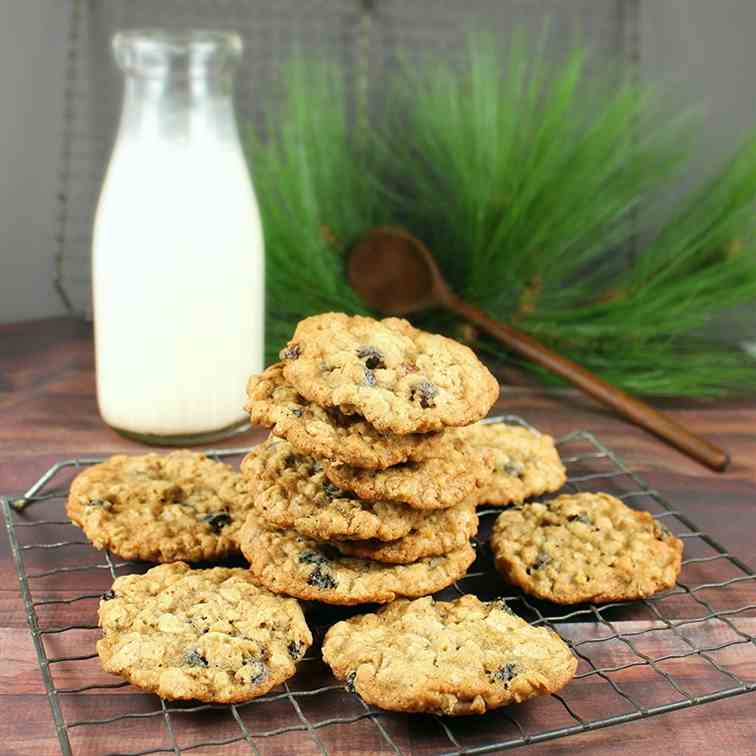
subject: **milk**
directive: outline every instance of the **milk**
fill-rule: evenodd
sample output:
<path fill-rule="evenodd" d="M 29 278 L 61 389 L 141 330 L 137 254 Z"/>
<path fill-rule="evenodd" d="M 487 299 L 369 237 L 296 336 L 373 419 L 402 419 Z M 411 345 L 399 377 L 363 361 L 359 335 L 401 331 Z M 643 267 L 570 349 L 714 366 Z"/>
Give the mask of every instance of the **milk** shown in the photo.
<path fill-rule="evenodd" d="M 93 245 L 93 281 L 98 403 L 102 418 L 113 428 L 130 434 L 168 437 L 206 435 L 244 420 L 245 385 L 249 375 L 262 370 L 264 349 L 264 255 L 259 211 L 233 121 L 230 97 L 202 91 L 203 107 L 198 108 L 194 97 L 175 100 L 160 82 L 137 82 L 127 89 L 121 126 L 97 208 Z"/>

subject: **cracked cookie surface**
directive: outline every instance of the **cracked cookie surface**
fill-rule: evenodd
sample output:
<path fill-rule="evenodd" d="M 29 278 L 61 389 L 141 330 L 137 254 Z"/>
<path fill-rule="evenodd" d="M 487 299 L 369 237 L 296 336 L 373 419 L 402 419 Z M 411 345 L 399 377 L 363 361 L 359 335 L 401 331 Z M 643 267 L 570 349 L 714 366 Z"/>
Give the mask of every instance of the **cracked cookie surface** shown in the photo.
<path fill-rule="evenodd" d="M 478 423 L 463 430 L 470 446 L 489 449 L 494 457 L 494 471 L 486 484 L 481 487 L 479 494 L 479 503 L 497 505 L 520 503 L 528 498 L 556 491 L 566 482 L 566 472 L 551 436 L 527 428 L 499 423 Z"/>
<path fill-rule="evenodd" d="M 303 319 L 298 325 L 292 338 L 279 355 L 283 361 L 285 378 L 307 399 L 322 406 L 337 407 L 347 414 L 358 413 L 379 431 L 401 434 L 439 430 L 448 426 L 462 426 L 483 418 L 498 397 L 499 387 L 494 377 L 469 348 L 445 337 L 418 330 L 402 319 L 388 318 L 380 321 L 361 316 L 349 316 L 342 313 L 327 313 Z"/>
<path fill-rule="evenodd" d="M 181 450 L 162 455 L 154 453 L 136 456 L 118 455 L 84 470 L 72 482 L 66 508 L 68 517 L 81 528 L 96 548 L 109 550 L 123 558 L 159 562 L 212 560 L 239 552 L 235 536 L 253 506 L 253 499 L 242 476 L 227 465 L 210 459 L 199 453 Z"/>
<path fill-rule="evenodd" d="M 247 387 L 248 400 L 245 407 L 253 424 L 270 427 L 273 434 L 289 441 L 299 452 L 363 468 L 380 469 L 401 463 L 419 454 L 443 432 L 426 434 L 417 433 L 404 435 L 380 432 L 358 414 L 347 415 L 334 407 L 322 407 L 306 399 L 284 379 L 283 370 L 284 363 L 275 363 L 261 374 L 250 377 Z"/>
<path fill-rule="evenodd" d="M 560 496 L 546 503 L 535 502 L 505 511 L 496 520 L 491 539 L 491 546 L 498 570 L 512 583 L 521 587 L 527 593 L 559 604 L 570 604 L 588 601 L 605 602 L 641 598 L 674 586 L 681 567 L 683 544 L 647 512 L 632 510 L 618 499 L 607 494 L 580 493 Z"/>
<path fill-rule="evenodd" d="M 472 595 L 465 595 L 451 602 L 436 602 L 430 597 L 410 601 L 398 600 L 374 613 L 357 616 L 332 626 L 326 634 L 323 645 L 323 657 L 338 679 L 342 680 L 366 702 L 388 710 L 456 715 L 481 714 L 488 710 L 559 690 L 574 676 L 578 662 L 562 639 L 550 629 L 532 626 L 512 613 L 502 601 L 482 602 Z"/>
<path fill-rule="evenodd" d="M 143 575 L 129 575 L 115 579 L 111 590 L 101 599 L 98 615 L 105 636 L 97 642 L 97 651 L 104 669 L 164 698 L 222 703 L 240 702 L 258 697 L 291 677 L 313 639 L 297 600 L 275 595 L 255 585 L 248 570 L 221 568 L 194 570 L 181 561 L 152 568 Z"/>
<path fill-rule="evenodd" d="M 468 428 L 447 430 L 442 438 L 428 447 L 413 460 L 382 470 L 365 470 L 357 467 L 324 463 L 325 473 L 329 480 L 339 487 L 353 492 L 362 498 L 372 500 L 400 501 L 419 509 L 435 509 L 453 506 L 474 493 L 478 499 L 478 492 L 489 483 L 495 471 L 493 451 L 485 446 L 472 446 L 466 432 Z"/>
<path fill-rule="evenodd" d="M 326 540 L 345 539 L 393 541 L 406 535 L 421 523 L 426 514 L 399 502 L 363 500 L 348 492 L 342 490 L 329 481 L 320 462 L 306 455 L 297 454 L 290 442 L 271 436 L 247 455 L 241 462 L 242 473 L 251 481 L 250 485 L 256 491 L 255 510 L 264 521 L 279 528 L 288 528 L 313 538 Z"/>
<path fill-rule="evenodd" d="M 239 535 L 241 548 L 250 565 L 250 570 L 257 582 L 275 593 L 281 593 L 307 600 L 315 600 L 331 604 L 350 605 L 364 603 L 387 603 L 400 596 L 415 597 L 433 593 L 446 587 L 464 575 L 475 556 L 475 550 L 469 544 L 442 556 L 424 558 L 410 564 L 387 564 L 344 556 L 329 544 L 320 543 L 291 531 L 269 528 L 251 514 Z"/>
<path fill-rule="evenodd" d="M 366 541 L 332 541 L 331 544 L 344 555 L 393 564 L 407 564 L 425 557 L 441 555 L 458 549 L 467 544 L 477 531 L 478 523 L 475 499 L 452 508 L 429 512 L 409 533 L 397 540 L 384 542 L 373 539 Z"/>

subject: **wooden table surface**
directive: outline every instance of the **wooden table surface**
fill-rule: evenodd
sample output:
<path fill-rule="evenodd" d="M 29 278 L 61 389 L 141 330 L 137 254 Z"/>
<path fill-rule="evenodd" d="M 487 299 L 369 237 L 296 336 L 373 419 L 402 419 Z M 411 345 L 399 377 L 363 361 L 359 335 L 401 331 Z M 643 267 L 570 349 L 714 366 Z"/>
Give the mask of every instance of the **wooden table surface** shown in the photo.
<path fill-rule="evenodd" d="M 657 406 L 729 450 L 734 461 L 726 474 L 713 474 L 571 391 L 551 392 L 517 386 L 504 392 L 496 411 L 516 414 L 557 437 L 579 428 L 591 430 L 679 510 L 749 565 L 755 563 L 756 501 L 756 399 L 701 403 L 686 401 L 657 401 Z M 91 328 L 69 318 L 0 326 L 0 494 L 20 494 L 52 464 L 64 458 L 139 450 L 139 445 L 121 438 L 103 425 L 96 408 Z M 756 747 L 756 696 L 748 694 L 527 747 L 530 754 L 562 754 L 585 748 L 597 753 L 646 754 L 650 752 L 753 754 Z M 0 537 L 0 642 L 2 648 L 0 754 L 59 754 L 56 735 L 27 624 L 7 539 Z M 747 578 L 726 588 L 701 591 L 717 610 L 751 607 L 730 615 L 731 626 L 718 619 L 681 626 L 688 638 L 707 646 L 726 644 L 734 627 L 746 634 L 756 634 L 756 585 Z M 638 654 L 653 658 L 670 655 L 657 666 L 684 681 L 686 691 L 698 696 L 733 684 L 701 655 L 674 657 L 681 639 L 667 631 L 635 637 Z M 582 649 L 607 647 L 611 663 L 634 661 L 634 665 L 612 677 L 646 706 L 676 699 L 664 679 L 623 643 L 583 645 Z M 75 754 L 148 749 L 163 724 L 154 718 L 127 720 L 103 736 L 73 737 Z M 68 720 L 141 710 L 146 699 L 127 687 L 68 698 L 63 709 Z M 382 743 L 372 722 L 361 721 L 360 726 L 330 726 L 317 731 L 332 753 L 378 753 Z M 587 720 L 599 712 L 614 713 L 610 684 L 597 677 L 565 689 L 565 696 Z M 450 745 L 428 731 L 423 718 L 391 716 L 384 719 L 404 752 L 428 753 L 432 743 Z M 707 657 L 750 683 L 756 681 L 756 644 L 733 643 Z M 311 734 L 297 732 L 255 741 L 262 753 L 308 753 L 314 744 Z M 63 581 L 36 587 L 35 598 L 69 597 L 87 587 L 102 588 L 102 580 L 92 587 L 76 573 L 65 573 Z M 739 573 L 723 559 L 685 566 L 694 573 L 688 583 L 726 580 Z M 44 618 L 50 625 L 92 621 L 95 603 L 63 605 Z M 628 611 L 612 615 L 612 628 L 622 634 L 658 626 L 645 610 L 636 615 Z M 686 595 L 666 599 L 663 612 L 673 620 L 701 616 L 702 606 Z M 60 672 L 59 687 L 103 679 L 93 660 Z M 474 722 L 456 723 L 470 744 L 482 745 L 495 723 L 496 712 Z M 336 716 L 355 702 L 336 693 L 308 716 Z M 218 446 L 247 446 L 260 440 L 260 432 L 250 432 Z M 568 636 L 585 638 L 587 623 L 566 623 L 559 628 Z M 35 554 L 34 569 L 60 564 L 60 555 Z M 247 753 L 243 743 L 226 748 L 200 749 L 188 753 Z M 181 714 L 195 739 L 203 717 Z M 543 712 L 526 704 L 514 708 L 527 723 L 530 712 Z M 563 709 L 554 709 L 554 727 L 569 722 Z M 278 715 L 272 703 L 261 719 L 272 723 Z M 39 517 L 44 508 L 41 502 L 30 507 L 29 518 Z M 56 636 L 48 636 L 48 654 L 55 653 Z M 686 540 L 686 555 L 696 555 L 694 544 Z"/>

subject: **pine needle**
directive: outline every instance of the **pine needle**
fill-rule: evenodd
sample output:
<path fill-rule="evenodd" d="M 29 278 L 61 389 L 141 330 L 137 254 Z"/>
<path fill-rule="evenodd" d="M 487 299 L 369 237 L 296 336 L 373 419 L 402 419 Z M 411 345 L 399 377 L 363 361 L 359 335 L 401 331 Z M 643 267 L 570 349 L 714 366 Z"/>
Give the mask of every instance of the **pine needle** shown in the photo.
<path fill-rule="evenodd" d="M 297 321 L 309 315 L 325 311 L 368 312 L 346 281 L 343 268 L 343 254 L 355 237 L 381 220 L 379 200 L 372 186 L 367 159 L 358 152 L 350 136 L 348 111 L 343 76 L 336 66 L 295 55 L 282 73 L 283 91 L 269 111 L 264 137 L 251 127 L 246 130 L 246 147 L 263 220 L 266 250 L 266 352 L 269 361 L 275 360 L 279 350 L 289 338 Z"/>

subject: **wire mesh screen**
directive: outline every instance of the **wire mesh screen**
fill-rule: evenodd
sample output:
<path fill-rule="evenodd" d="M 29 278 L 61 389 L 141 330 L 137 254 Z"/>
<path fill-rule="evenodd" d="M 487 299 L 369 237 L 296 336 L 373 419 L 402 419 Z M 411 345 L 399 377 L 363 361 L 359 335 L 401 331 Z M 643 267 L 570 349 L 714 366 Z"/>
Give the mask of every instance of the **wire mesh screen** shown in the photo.
<path fill-rule="evenodd" d="M 145 571 L 150 565 L 120 562 L 108 553 L 95 551 L 63 515 L 68 483 L 78 470 L 98 459 L 67 460 L 54 466 L 21 498 L 3 500 L 4 515 L 35 647 L 63 753 L 181 754 L 186 753 L 364 753 L 470 754 L 492 752 L 639 719 L 756 690 L 756 638 L 752 632 L 756 610 L 755 572 L 704 533 L 631 470 L 593 434 L 579 430 L 559 440 L 559 451 L 568 470 L 568 491 L 608 491 L 632 506 L 649 511 L 685 542 L 683 569 L 675 588 L 642 601 L 562 607 L 535 600 L 508 585 L 496 574 L 487 542 L 498 508 L 482 509 L 476 560 L 466 576 L 436 597 L 446 599 L 470 592 L 485 600 L 504 596 L 513 610 L 533 624 L 551 627 L 568 643 L 580 661 L 576 676 L 561 692 L 479 716 L 456 719 L 395 714 L 372 708 L 335 680 L 320 658 L 319 642 L 328 626 L 366 607 L 348 609 L 311 604 L 305 610 L 317 641 L 289 683 L 248 704 L 223 706 L 165 702 L 101 671 L 95 652 L 97 601 L 116 575 Z M 232 462 L 241 456 L 242 449 L 214 454 Z M 515 416 L 494 419 L 528 426 Z"/>
<path fill-rule="evenodd" d="M 58 217 L 55 244 L 55 283 L 69 310 L 87 315 L 91 314 L 90 252 L 94 210 L 116 128 L 121 96 L 121 81 L 110 56 L 110 40 L 117 29 L 158 26 L 176 30 L 194 27 L 236 29 L 244 36 L 245 54 L 237 83 L 237 108 L 242 121 L 258 122 L 265 93 L 275 83 L 279 67 L 294 45 L 328 56 L 343 67 L 352 91 L 359 87 L 361 94 L 379 108 L 386 74 L 396 63 L 398 55 L 410 56 L 434 50 L 453 60 L 461 48 L 466 31 L 477 25 L 495 32 L 504 45 L 515 26 L 538 36 L 548 20 L 549 35 L 545 53 L 559 55 L 577 38 L 590 43 L 593 65 L 611 62 L 633 67 L 637 62 L 637 0 L 469 0 L 452 4 L 426 0 L 312 0 L 306 3 L 290 0 L 65 0 L 69 5 L 68 52 L 66 63 Z"/>

